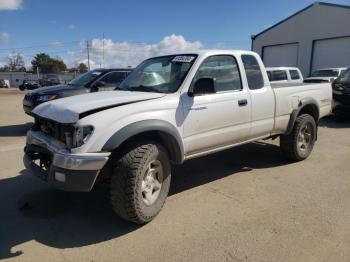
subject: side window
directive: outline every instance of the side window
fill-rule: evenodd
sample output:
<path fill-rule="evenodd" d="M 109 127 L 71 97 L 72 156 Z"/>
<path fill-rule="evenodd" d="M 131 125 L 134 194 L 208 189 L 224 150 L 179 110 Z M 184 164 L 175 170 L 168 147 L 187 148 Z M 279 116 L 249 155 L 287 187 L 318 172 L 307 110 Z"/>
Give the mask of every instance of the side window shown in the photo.
<path fill-rule="evenodd" d="M 271 71 L 267 71 L 267 76 L 268 74 L 269 81 L 273 81 L 272 71 L 271 73 Z"/>
<path fill-rule="evenodd" d="M 272 71 L 272 80 L 270 81 L 279 81 L 288 80 L 287 73 L 285 70 L 274 70 L 276 71 Z"/>
<path fill-rule="evenodd" d="M 300 78 L 300 76 L 297 70 L 292 70 L 288 71 L 290 72 L 291 79 L 294 80 L 299 80 Z"/>
<path fill-rule="evenodd" d="M 255 57 L 251 55 L 242 55 L 242 59 L 244 66 L 248 82 L 249 88 L 249 89 L 253 90 L 262 88 L 264 86 L 264 82 L 261 70 L 259 65 Z"/>
<path fill-rule="evenodd" d="M 200 78 L 213 78 L 215 82 L 215 88 L 216 92 L 220 92 L 237 90 L 241 90 L 242 88 L 240 75 L 238 65 L 235 58 L 232 56 L 221 55 L 219 56 L 212 56 L 207 58 L 201 65 L 198 70 L 194 79 L 193 83 Z"/>
<path fill-rule="evenodd" d="M 120 83 L 124 80 L 125 76 L 125 72 L 112 72 L 104 76 L 99 80 L 102 81 L 109 85 L 116 85 Z"/>

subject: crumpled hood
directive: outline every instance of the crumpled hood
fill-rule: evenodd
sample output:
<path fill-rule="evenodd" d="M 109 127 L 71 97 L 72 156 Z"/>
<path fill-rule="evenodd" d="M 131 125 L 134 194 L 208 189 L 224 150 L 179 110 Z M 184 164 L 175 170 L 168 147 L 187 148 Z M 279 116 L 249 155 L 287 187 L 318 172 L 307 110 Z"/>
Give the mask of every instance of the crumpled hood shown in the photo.
<path fill-rule="evenodd" d="M 127 104 L 163 97 L 166 94 L 159 93 L 141 92 L 119 91 L 111 91 L 107 92 L 99 92 L 80 95 L 46 102 L 36 107 L 32 112 L 35 115 L 61 123 L 74 123 L 79 120 L 81 115 L 86 115 L 90 112 L 95 112 Z"/>

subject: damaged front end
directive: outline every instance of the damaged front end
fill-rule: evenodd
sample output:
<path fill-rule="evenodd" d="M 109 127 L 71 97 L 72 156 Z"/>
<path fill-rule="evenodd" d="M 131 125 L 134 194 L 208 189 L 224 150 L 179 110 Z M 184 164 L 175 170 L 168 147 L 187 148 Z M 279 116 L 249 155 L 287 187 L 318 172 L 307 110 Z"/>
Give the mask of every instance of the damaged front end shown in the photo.
<path fill-rule="evenodd" d="M 51 120 L 43 119 L 36 117 L 34 126 L 27 132 L 27 141 L 25 149 L 24 162 L 25 166 L 29 172 L 59 189 L 70 191 L 90 191 L 93 186 L 100 171 L 106 163 L 109 157 L 110 153 L 106 152 L 88 153 L 76 154 L 71 152 L 71 149 L 83 145 L 91 135 L 93 131 L 93 127 L 78 127 L 71 125 L 58 123 Z"/>

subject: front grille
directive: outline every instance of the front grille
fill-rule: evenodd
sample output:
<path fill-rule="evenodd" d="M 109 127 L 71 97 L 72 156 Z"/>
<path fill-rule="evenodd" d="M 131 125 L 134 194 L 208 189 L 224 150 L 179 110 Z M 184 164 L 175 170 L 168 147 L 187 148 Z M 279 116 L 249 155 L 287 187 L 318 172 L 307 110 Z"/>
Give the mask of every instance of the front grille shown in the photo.
<path fill-rule="evenodd" d="M 35 96 L 30 94 L 26 94 L 24 98 L 25 100 L 30 102 L 34 102 L 35 98 Z"/>
<path fill-rule="evenodd" d="M 67 145 L 67 139 L 72 138 L 72 136 L 74 132 L 74 127 L 70 125 L 61 124 L 54 121 L 40 118 L 36 117 L 35 120 L 35 124 L 33 128 L 34 130 L 39 131 L 40 131 L 53 138 Z"/>

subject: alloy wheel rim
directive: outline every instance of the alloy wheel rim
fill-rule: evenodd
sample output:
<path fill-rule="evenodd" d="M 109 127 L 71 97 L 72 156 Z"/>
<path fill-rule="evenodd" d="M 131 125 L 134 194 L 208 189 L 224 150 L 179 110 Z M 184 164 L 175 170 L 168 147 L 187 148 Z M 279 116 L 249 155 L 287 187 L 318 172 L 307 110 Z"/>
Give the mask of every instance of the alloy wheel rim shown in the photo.
<path fill-rule="evenodd" d="M 162 185 L 163 179 L 163 168 L 161 162 L 158 160 L 154 160 L 149 163 L 149 164 L 146 171 L 142 181 L 141 189 L 143 201 L 145 205 L 149 206 L 154 204 L 158 198 L 159 196 Z"/>
<path fill-rule="evenodd" d="M 312 141 L 313 134 L 312 127 L 310 123 L 306 123 L 306 124 L 302 126 L 298 135 L 298 147 L 300 151 L 304 152 L 308 150 Z"/>

